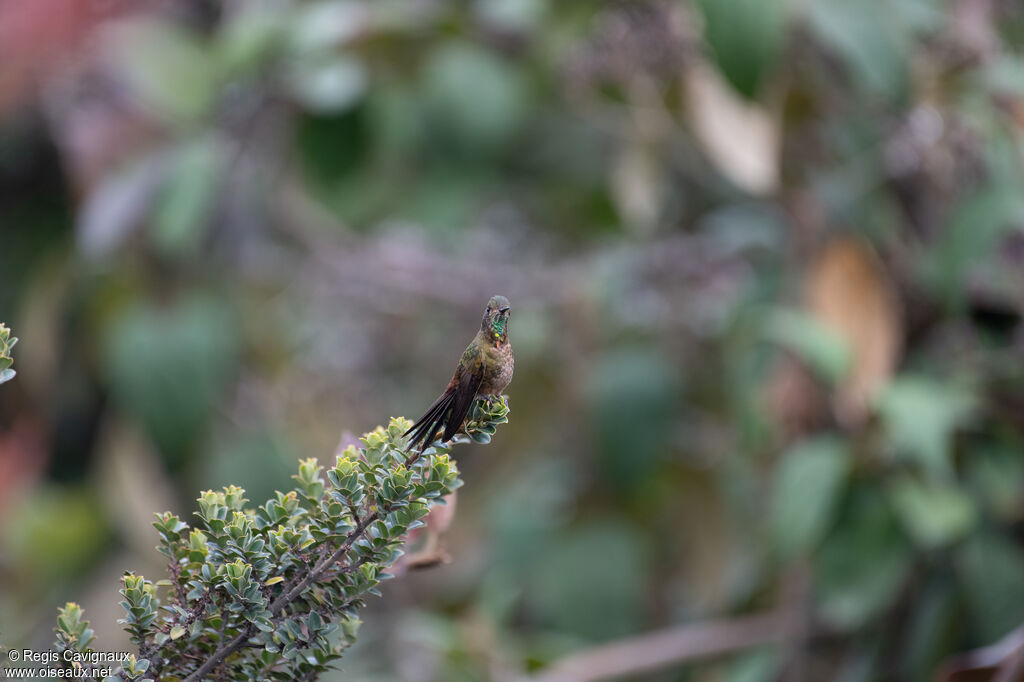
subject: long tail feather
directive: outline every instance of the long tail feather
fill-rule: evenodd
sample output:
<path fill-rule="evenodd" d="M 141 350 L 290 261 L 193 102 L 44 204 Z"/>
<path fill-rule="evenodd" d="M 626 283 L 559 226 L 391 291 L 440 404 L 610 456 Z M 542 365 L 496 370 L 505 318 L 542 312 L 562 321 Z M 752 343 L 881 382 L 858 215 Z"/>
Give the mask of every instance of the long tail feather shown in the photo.
<path fill-rule="evenodd" d="M 462 427 L 472 405 L 482 380 L 482 374 L 478 373 L 474 376 L 466 377 L 460 382 L 459 389 L 456 391 L 448 417 L 443 436 L 444 442 L 452 439 Z"/>
<path fill-rule="evenodd" d="M 440 395 L 424 414 L 404 435 L 414 434 L 409 446 L 414 448 L 419 442 L 425 448 L 431 443 L 444 423 L 446 414 L 454 404 L 456 392 L 452 389 L 446 391 Z"/>

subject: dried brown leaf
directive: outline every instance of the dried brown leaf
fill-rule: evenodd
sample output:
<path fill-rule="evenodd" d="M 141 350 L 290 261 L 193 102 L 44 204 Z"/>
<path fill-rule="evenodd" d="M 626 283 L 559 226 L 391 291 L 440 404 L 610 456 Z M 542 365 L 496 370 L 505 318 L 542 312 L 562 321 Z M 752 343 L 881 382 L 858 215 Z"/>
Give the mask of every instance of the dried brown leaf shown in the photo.
<path fill-rule="evenodd" d="M 845 426 L 857 426 L 867 417 L 869 405 L 876 392 L 892 375 L 898 359 L 902 335 L 902 322 L 895 294 L 880 260 L 869 244 L 859 238 L 841 237 L 833 240 L 824 248 L 811 268 L 805 289 L 809 311 L 824 324 L 836 332 L 847 344 L 852 360 L 850 370 L 837 387 L 833 405 L 838 419 Z"/>

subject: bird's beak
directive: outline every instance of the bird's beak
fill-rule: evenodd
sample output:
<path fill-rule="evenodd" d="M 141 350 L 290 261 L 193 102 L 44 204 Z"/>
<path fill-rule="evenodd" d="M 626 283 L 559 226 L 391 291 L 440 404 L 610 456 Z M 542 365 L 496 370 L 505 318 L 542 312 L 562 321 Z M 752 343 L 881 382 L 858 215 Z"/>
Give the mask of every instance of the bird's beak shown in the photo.
<path fill-rule="evenodd" d="M 509 315 L 510 309 L 509 307 L 504 307 L 499 309 L 499 313 L 500 313 L 505 316 Z"/>

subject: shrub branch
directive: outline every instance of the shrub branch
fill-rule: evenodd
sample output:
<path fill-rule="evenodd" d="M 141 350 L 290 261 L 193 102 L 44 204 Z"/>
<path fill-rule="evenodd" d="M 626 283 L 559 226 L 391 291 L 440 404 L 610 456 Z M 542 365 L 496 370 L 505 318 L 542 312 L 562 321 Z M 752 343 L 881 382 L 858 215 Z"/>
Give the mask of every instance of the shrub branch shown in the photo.
<path fill-rule="evenodd" d="M 168 578 L 155 584 L 130 572 L 122 578 L 124 618 L 120 620 L 138 648 L 138 655 L 129 657 L 115 678 L 126 682 L 172 676 L 191 682 L 210 678 L 240 680 L 272 673 L 294 679 L 317 679 L 354 642 L 359 623 L 357 612 L 368 595 L 379 595 L 377 584 L 391 576 L 384 571 L 400 557 L 407 532 L 420 526 L 433 505 L 462 484 L 450 456 L 451 444 L 436 442 L 421 451 L 412 450 L 402 435 L 411 424 L 407 419 L 392 419 L 390 423 L 362 436 L 362 447 L 351 446 L 339 455 L 325 482 L 316 459 L 301 460 L 294 490 L 276 495 L 256 509 L 245 506 L 244 490 L 235 486 L 200 494 L 197 526 L 193 528 L 171 513 L 158 514 L 154 525 L 161 539 L 159 550 L 169 558 Z M 475 404 L 463 433 L 454 440 L 487 443 L 498 425 L 507 421 L 508 407 L 503 399 Z M 87 651 L 93 634 L 75 603 L 60 609 L 56 631 L 58 650 Z M 169 588 L 165 605 L 156 594 L 160 587 Z"/>

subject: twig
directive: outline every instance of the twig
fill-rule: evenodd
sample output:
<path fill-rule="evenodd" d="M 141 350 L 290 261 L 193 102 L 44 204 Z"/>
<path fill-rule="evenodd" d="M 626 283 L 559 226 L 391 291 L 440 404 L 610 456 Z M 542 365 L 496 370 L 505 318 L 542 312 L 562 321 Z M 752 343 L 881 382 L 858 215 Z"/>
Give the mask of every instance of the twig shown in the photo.
<path fill-rule="evenodd" d="M 172 560 L 169 564 L 169 570 L 172 576 L 173 592 L 175 597 L 176 603 L 179 607 L 184 608 L 187 604 L 187 596 L 183 586 L 180 583 L 181 567 L 177 560 Z"/>
<path fill-rule="evenodd" d="M 537 675 L 525 679 L 531 682 L 590 682 L 648 673 L 690 660 L 717 655 L 761 645 L 782 642 L 792 637 L 799 627 L 797 618 L 791 612 L 774 612 L 766 614 L 699 623 L 672 628 L 622 640 L 573 654 L 559 661 Z"/>
<path fill-rule="evenodd" d="M 376 511 L 363 519 L 340 546 L 329 556 L 318 564 L 314 568 L 307 576 L 288 592 L 280 596 L 270 605 L 270 611 L 275 614 L 296 599 L 328 569 L 339 561 L 353 544 L 357 541 L 371 524 L 379 518 L 381 511 Z"/>
<path fill-rule="evenodd" d="M 197 682 L 205 678 L 223 660 L 243 647 L 247 639 L 252 636 L 254 629 L 251 625 L 246 628 L 228 644 L 216 652 L 209 658 L 194 672 L 185 679 L 185 682 Z"/>
<path fill-rule="evenodd" d="M 993 682 L 1020 682 L 1024 677 L 1024 647 L 1021 647 L 1000 666 L 994 679 Z"/>
<path fill-rule="evenodd" d="M 969 671 L 996 669 L 996 675 L 992 678 L 992 682 L 1016 682 L 1024 678 L 1024 625 L 1021 625 L 993 644 L 963 653 L 947 660 L 940 666 L 934 677 L 935 682 L 944 682 Z"/>

